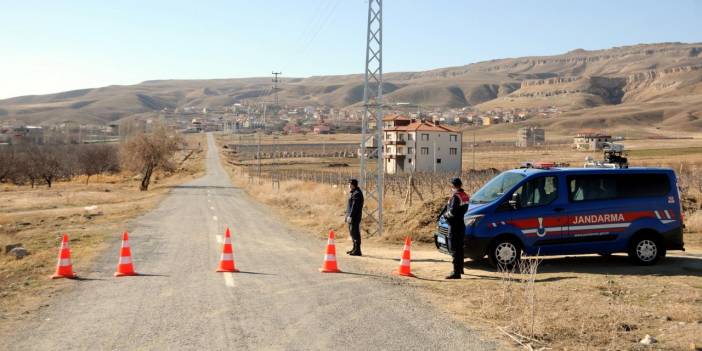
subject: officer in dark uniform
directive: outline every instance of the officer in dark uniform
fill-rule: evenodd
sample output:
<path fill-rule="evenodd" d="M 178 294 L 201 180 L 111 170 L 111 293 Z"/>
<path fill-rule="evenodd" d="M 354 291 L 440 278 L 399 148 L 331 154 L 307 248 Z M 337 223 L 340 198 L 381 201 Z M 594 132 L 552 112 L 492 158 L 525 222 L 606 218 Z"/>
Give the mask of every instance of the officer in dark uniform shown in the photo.
<path fill-rule="evenodd" d="M 460 279 L 463 272 L 464 254 L 464 243 L 465 229 L 464 216 L 468 209 L 469 197 L 462 188 L 462 182 L 460 178 L 455 178 L 450 181 L 452 189 L 452 193 L 447 205 L 443 208 L 439 217 L 443 216 L 449 224 L 449 236 L 450 252 L 452 253 L 453 271 L 446 279 Z"/>
<path fill-rule="evenodd" d="M 349 231 L 353 242 L 353 249 L 346 253 L 353 256 L 362 256 L 361 249 L 361 243 L 360 224 L 362 216 L 362 212 L 364 201 L 363 193 L 358 186 L 358 181 L 355 179 L 349 179 L 349 191 L 350 189 L 346 212 L 346 218 L 345 220 L 349 227 Z"/>

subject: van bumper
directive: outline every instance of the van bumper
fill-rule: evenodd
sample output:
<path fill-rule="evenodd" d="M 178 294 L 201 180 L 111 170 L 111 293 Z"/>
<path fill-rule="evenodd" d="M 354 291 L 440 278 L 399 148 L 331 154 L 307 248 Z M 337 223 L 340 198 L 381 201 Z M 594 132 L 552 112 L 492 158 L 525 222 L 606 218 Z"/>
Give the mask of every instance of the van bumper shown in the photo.
<path fill-rule="evenodd" d="M 663 233 L 664 242 L 665 244 L 666 250 L 684 250 L 683 233 L 682 226 L 677 228 Z"/>
<path fill-rule="evenodd" d="M 489 238 L 477 238 L 473 236 L 466 236 L 464 239 L 464 258 L 479 259 L 485 256 L 487 252 L 487 248 L 490 242 Z M 450 256 L 453 250 L 450 247 L 450 241 L 447 235 L 439 232 L 434 233 L 434 241 L 436 246 L 439 251 Z"/>

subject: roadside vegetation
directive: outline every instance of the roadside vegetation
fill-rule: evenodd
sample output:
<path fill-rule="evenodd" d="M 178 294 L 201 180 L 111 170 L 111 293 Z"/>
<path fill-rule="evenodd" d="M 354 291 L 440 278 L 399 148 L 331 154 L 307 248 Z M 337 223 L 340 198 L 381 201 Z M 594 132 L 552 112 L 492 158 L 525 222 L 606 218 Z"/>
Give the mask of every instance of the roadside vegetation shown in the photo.
<path fill-rule="evenodd" d="M 204 173 L 204 134 L 197 134 L 179 140 L 177 149 L 170 149 L 169 167 L 155 167 L 151 175 L 149 191 L 140 191 L 144 175 L 126 166 L 118 145 L 65 145 L 53 146 L 0 148 L 0 160 L 13 160 L 11 171 L 5 174 L 0 183 L 0 281 L 0 321 L 20 316 L 25 312 L 40 307 L 56 290 L 71 285 L 61 281 L 48 282 L 48 276 L 54 271 L 61 235 L 65 233 L 70 237 L 74 268 L 79 275 L 89 267 L 92 260 L 110 241 L 118 239 L 130 219 L 144 214 L 154 207 L 172 187 L 197 177 Z M 28 174 L 36 166 L 39 170 L 44 165 L 29 163 L 31 151 L 48 154 L 60 161 L 61 170 L 52 179 L 50 188 L 46 182 L 32 182 Z M 28 256 L 19 259 L 7 249 L 17 245 L 27 250 Z"/>
<path fill-rule="evenodd" d="M 455 284 L 440 279 L 450 270 L 450 257 L 437 252 L 433 244 L 436 215 L 447 199 L 446 175 L 418 175 L 413 180 L 416 191 L 410 191 L 408 178 L 392 177 L 386 186 L 384 236 L 380 238 L 367 236 L 372 222 L 364 222 L 364 257 L 359 259 L 369 272 L 384 276 L 396 268 L 403 238 L 408 235 L 414 239 L 412 269 L 422 279 L 397 281 L 419 288 L 427 302 L 489 335 L 500 337 L 518 347 L 566 349 L 649 349 L 639 342 L 648 335 L 655 338 L 654 349 L 695 349 L 702 346 L 702 269 L 699 258 L 674 253 L 655 267 L 632 266 L 625 255 L 527 258 L 516 269 L 497 271 L 485 262 L 466 260 L 466 276 Z M 322 241 L 329 229 L 340 231 L 337 240 L 344 249 L 347 233 L 342 217 L 347 194 L 346 181 L 357 169 L 336 166 L 344 160 L 312 158 L 261 161 L 261 178 L 258 177 L 258 162 L 238 159 L 232 150 L 222 149 L 233 181 L 246 190 L 250 196 L 272 207 L 294 226 L 304 228 Z M 672 167 L 678 174 L 686 219 L 685 247 L 695 255 L 702 254 L 702 163 L 698 155 L 681 160 L 654 153 L 648 158 L 634 159 L 635 164 Z M 478 158 L 482 164 L 496 165 L 496 170 L 488 169 L 478 172 L 465 172 L 466 191 L 473 192 L 496 172 L 505 168 L 500 157 L 484 158 L 491 153 L 483 148 Z M 516 156 L 497 148 L 496 154 L 504 154 L 506 158 L 538 159 L 555 151 L 538 150 Z M 584 155 L 571 152 L 567 157 L 584 159 Z"/>

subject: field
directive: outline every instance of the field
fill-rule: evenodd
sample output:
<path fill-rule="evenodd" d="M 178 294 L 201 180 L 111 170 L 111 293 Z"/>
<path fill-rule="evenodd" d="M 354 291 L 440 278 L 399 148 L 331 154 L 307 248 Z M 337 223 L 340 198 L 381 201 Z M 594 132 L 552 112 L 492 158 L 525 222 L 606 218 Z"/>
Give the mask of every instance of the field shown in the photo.
<path fill-rule="evenodd" d="M 625 140 L 632 165 L 672 166 L 678 171 L 686 202 L 686 253 L 673 253 L 660 265 L 643 268 L 631 265 L 624 255 L 546 258 L 531 266 L 532 274 L 516 272 L 496 272 L 485 263 L 467 261 L 465 278 L 458 282 L 446 282 L 442 278 L 450 269 L 450 258 L 437 252 L 431 243 L 436 213 L 445 201 L 445 175 L 418 177 L 414 180 L 423 198 L 407 202 L 408 187 L 396 178 L 387 177 L 398 185 L 386 185 L 385 214 L 385 235 L 381 238 L 367 236 L 370 223 L 365 222 L 364 258 L 360 258 L 370 272 L 383 275 L 396 268 L 403 238 L 408 235 L 413 238 L 413 271 L 421 278 L 414 280 L 397 280 L 402 284 L 416 286 L 429 303 L 486 333 L 535 348 L 544 347 L 559 349 L 646 349 L 638 342 L 648 334 L 657 339 L 656 349 L 694 349 L 702 347 L 702 224 L 701 198 L 702 150 L 698 139 Z M 342 215 L 346 198 L 345 179 L 357 172 L 356 159 L 307 157 L 303 158 L 261 160 L 261 179 L 256 161 L 237 159 L 229 150 L 224 150 L 233 180 L 259 200 L 276 208 L 279 214 L 293 225 L 307 230 L 321 240 L 330 228 L 339 231 L 340 253 L 349 247 Z M 520 149 L 485 140 L 498 139 L 484 133 L 475 150 L 476 169 L 496 168 L 501 169 L 511 168 L 526 160 L 547 160 L 577 164 L 583 162 L 588 153 L 574 152 L 564 145 L 550 145 L 537 149 Z M 464 150 L 464 175 L 469 178 L 468 190 L 473 191 L 491 176 L 488 171 L 470 172 L 473 152 Z M 353 136 L 336 136 L 347 143 Z M 226 143 L 228 139 L 221 137 L 219 143 Z"/>
<path fill-rule="evenodd" d="M 70 236 L 74 268 L 78 273 L 87 268 L 94 257 L 102 252 L 106 242 L 117 240 L 122 232 L 131 229 L 125 226 L 127 221 L 144 213 L 155 206 L 171 187 L 198 176 L 204 172 L 203 149 L 198 146 L 204 139 L 202 135 L 188 137 L 188 148 L 197 150 L 171 174 L 156 174 L 151 188 L 146 192 L 139 191 L 139 178 L 125 173 L 92 177 L 87 185 L 85 176 L 55 183 L 51 188 L 0 184 L 0 247 L 4 249 L 6 245 L 21 243 L 29 252 L 29 256 L 19 260 L 3 252 L 0 256 L 0 319 L 8 318 L 15 314 L 26 313 L 67 285 L 62 282 L 48 282 L 48 278 L 53 272 L 61 236 L 64 232 Z M 178 162 L 190 152 L 182 151 L 175 155 Z"/>

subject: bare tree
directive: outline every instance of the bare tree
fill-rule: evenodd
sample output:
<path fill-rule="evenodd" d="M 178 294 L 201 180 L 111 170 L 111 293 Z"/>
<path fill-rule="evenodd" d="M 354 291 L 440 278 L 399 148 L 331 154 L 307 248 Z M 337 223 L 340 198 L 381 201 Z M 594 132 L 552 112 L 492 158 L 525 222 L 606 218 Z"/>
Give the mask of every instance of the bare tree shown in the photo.
<path fill-rule="evenodd" d="M 107 172 L 114 172 L 119 170 L 119 158 L 116 147 L 110 145 L 84 145 L 78 149 L 77 156 L 77 170 L 86 176 L 86 184 L 88 184 L 91 176 Z"/>
<path fill-rule="evenodd" d="M 48 146 L 37 147 L 31 156 L 33 165 L 36 169 L 37 174 L 44 180 L 50 189 L 52 185 L 57 179 L 65 178 L 69 178 L 75 174 L 75 163 L 73 158 L 74 152 L 70 152 L 73 148 L 62 146 Z"/>
<path fill-rule="evenodd" d="M 12 147 L 6 147 L 0 148 L 0 184 L 13 178 L 17 168 L 16 166 L 17 159 L 17 155 L 16 150 Z"/>
<path fill-rule="evenodd" d="M 152 134 L 139 134 L 130 138 L 125 142 L 121 151 L 121 156 L 122 162 L 125 168 L 136 172 L 140 172 L 142 178 L 140 186 L 140 191 L 147 191 L 150 184 L 151 177 L 156 170 L 161 170 L 168 171 L 174 169 L 173 158 L 178 149 L 181 144 L 181 138 L 163 127 L 157 127 Z"/>

